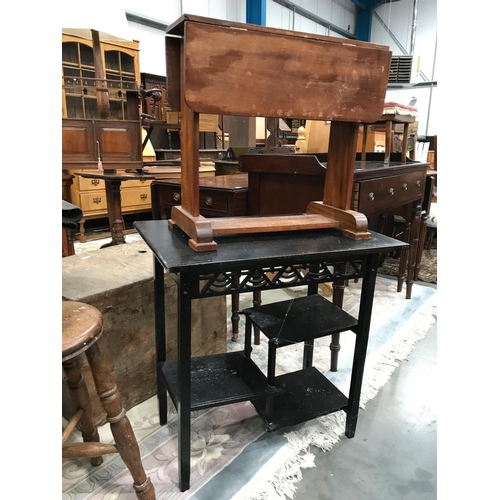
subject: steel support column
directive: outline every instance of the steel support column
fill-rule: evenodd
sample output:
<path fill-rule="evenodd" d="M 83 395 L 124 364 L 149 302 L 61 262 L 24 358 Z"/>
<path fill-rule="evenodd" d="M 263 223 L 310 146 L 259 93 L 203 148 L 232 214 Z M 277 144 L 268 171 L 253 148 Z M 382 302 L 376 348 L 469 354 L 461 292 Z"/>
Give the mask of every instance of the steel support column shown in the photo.
<path fill-rule="evenodd" d="M 246 0 L 246 22 L 252 24 L 266 26 L 266 0 Z"/>
<path fill-rule="evenodd" d="M 374 9 L 381 4 L 387 2 L 384 0 L 351 0 L 356 5 L 357 9 L 356 30 L 356 39 L 370 42 L 373 13 Z"/>

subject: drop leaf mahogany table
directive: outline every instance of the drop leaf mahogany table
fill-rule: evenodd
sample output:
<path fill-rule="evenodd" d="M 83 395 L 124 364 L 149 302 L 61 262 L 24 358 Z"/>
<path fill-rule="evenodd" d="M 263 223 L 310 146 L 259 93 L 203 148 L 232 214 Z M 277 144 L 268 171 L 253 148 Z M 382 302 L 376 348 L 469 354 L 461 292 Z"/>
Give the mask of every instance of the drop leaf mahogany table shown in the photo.
<path fill-rule="evenodd" d="M 383 111 L 392 54 L 388 46 L 365 42 L 202 17 L 184 14 L 166 29 L 167 100 L 173 109 L 181 112 L 181 205 L 172 208 L 171 224 L 176 225 L 190 237 L 189 244 L 197 252 L 217 250 L 215 237 L 219 235 L 305 230 L 342 227 L 344 234 L 356 240 L 371 238 L 365 215 L 350 209 L 359 123 L 370 123 L 379 119 Z M 199 163 L 199 113 L 239 116 L 317 120 L 331 120 L 325 186 L 322 199 L 309 204 L 305 213 L 290 216 L 206 218 L 199 214 L 199 175 L 196 167 Z"/>

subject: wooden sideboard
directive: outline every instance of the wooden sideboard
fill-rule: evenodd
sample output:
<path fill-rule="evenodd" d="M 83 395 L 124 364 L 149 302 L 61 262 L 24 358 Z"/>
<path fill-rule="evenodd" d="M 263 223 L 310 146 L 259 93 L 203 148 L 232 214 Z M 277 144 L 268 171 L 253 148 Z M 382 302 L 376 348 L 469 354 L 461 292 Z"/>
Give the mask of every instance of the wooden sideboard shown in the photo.
<path fill-rule="evenodd" d="M 362 161 L 359 152 L 355 164 L 353 187 L 350 204 L 352 210 L 363 214 L 367 217 L 369 229 L 380 232 L 385 232 L 384 226 L 388 216 L 398 215 L 404 218 L 405 222 L 402 238 L 410 244 L 409 250 L 404 249 L 401 259 L 401 270 L 398 279 L 398 290 L 401 292 L 406 275 L 406 296 L 411 299 L 411 288 L 419 269 L 423 239 L 421 223 L 424 218 L 422 208 L 425 192 L 428 163 L 421 163 L 407 159 L 402 163 L 400 153 L 391 153 L 389 166 L 384 153 L 366 153 L 366 161 Z M 291 154 L 283 155 L 245 154 L 240 156 L 240 170 L 248 173 L 248 215 L 267 215 L 301 213 L 305 212 L 312 201 L 321 199 L 324 192 L 325 184 L 327 153 L 315 154 Z"/>

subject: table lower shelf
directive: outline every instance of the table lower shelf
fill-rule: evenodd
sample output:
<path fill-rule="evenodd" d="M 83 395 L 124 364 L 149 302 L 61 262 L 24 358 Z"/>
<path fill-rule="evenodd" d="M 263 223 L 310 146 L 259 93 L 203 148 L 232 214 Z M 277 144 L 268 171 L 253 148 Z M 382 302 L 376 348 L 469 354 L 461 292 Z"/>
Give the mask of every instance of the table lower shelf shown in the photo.
<path fill-rule="evenodd" d="M 191 358 L 191 410 L 195 410 L 274 396 L 282 392 L 281 388 L 269 385 L 266 377 L 252 360 L 244 355 L 242 350 L 234 352 Z M 178 402 L 178 361 L 168 361 L 161 364 L 160 367 L 166 382 L 167 389 L 176 407 Z"/>
<path fill-rule="evenodd" d="M 274 398 L 272 416 L 266 415 L 266 400 L 252 400 L 253 404 L 266 423 L 267 431 L 275 431 L 347 408 L 348 398 L 322 374 L 314 366 L 305 369 L 276 377 L 276 386 L 285 390 Z"/>

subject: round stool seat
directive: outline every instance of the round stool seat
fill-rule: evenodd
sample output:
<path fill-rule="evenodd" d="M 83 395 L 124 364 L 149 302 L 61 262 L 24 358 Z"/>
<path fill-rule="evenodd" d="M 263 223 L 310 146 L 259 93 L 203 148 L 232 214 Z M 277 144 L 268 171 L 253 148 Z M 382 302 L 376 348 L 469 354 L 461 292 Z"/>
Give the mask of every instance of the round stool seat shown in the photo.
<path fill-rule="evenodd" d="M 62 361 L 66 361 L 83 353 L 99 339 L 102 333 L 103 320 L 101 312 L 96 308 L 87 304 L 75 301 L 62 301 Z"/>

